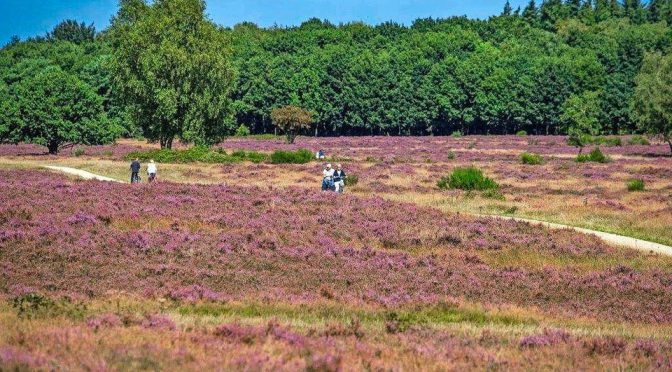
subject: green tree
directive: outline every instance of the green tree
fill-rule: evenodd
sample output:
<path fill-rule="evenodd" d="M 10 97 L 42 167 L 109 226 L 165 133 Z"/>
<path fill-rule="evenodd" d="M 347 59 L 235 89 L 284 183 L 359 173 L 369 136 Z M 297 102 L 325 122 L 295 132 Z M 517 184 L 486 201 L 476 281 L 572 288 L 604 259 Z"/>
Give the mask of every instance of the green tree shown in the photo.
<path fill-rule="evenodd" d="M 512 15 L 513 10 L 512 8 L 509 0 L 507 0 L 502 11 L 501 16 L 503 16 L 507 17 Z"/>
<path fill-rule="evenodd" d="M 634 99 L 635 112 L 640 130 L 652 136 L 658 137 L 668 143 L 672 153 L 672 55 L 665 56 L 660 53 L 646 54 L 642 68 L 636 79 L 636 85 Z"/>
<path fill-rule="evenodd" d="M 526 7 L 524 9 L 522 14 L 522 18 L 529 24 L 533 26 L 537 25 L 539 21 L 539 16 L 538 11 L 535 0 L 530 0 Z"/>
<path fill-rule="evenodd" d="M 145 138 L 159 142 L 162 148 L 171 148 L 174 138 L 178 137 L 184 141 L 205 144 L 215 143 L 234 130 L 236 126 L 230 118 L 232 107 L 229 93 L 233 85 L 234 73 L 230 61 L 229 38 L 205 17 L 205 2 L 201 0 L 155 0 L 149 5 L 143 0 L 122 0 L 119 12 L 114 19 L 110 34 L 114 51 L 114 57 L 111 62 L 113 84 L 124 101 L 131 109 L 133 121 L 143 130 Z"/>
<path fill-rule="evenodd" d="M 102 100 L 91 87 L 74 76 L 63 71 L 59 67 L 51 66 L 33 76 L 23 80 L 11 87 L 11 91 L 5 90 L 4 96 L 13 101 L 7 109 L 10 113 L 3 118 L 4 128 L 5 135 L 0 135 L 4 141 L 13 143 L 28 142 L 46 146 L 51 154 L 56 154 L 64 144 L 99 144 L 111 142 L 116 138 L 119 130 L 107 120 L 102 107 Z"/>
<path fill-rule="evenodd" d="M 51 40 L 68 41 L 77 44 L 81 44 L 87 42 L 91 42 L 94 40 L 96 32 L 95 28 L 93 24 L 87 25 L 84 22 L 80 23 L 71 19 L 60 22 L 46 37 Z"/>
<path fill-rule="evenodd" d="M 298 134 L 303 130 L 309 129 L 313 122 L 312 114 L 306 110 L 296 106 L 289 105 L 281 108 L 274 109 L 271 114 L 272 120 L 275 126 L 283 132 L 285 133 L 288 144 L 293 144 Z"/>
<path fill-rule="evenodd" d="M 579 148 L 580 154 L 586 144 L 586 137 L 599 135 L 601 131 L 600 119 L 601 115 L 599 104 L 599 93 L 588 91 L 578 95 L 573 95 L 567 99 L 563 106 L 563 112 L 561 118 L 563 120 L 568 136 L 568 143 Z"/>

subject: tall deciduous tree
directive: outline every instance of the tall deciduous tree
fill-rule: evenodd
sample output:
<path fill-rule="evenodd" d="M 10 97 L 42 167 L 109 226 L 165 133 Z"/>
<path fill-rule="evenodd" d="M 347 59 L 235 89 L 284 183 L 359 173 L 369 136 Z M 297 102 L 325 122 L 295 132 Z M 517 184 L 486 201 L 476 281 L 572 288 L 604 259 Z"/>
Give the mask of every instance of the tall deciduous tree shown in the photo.
<path fill-rule="evenodd" d="M 142 129 L 146 138 L 160 142 L 161 148 L 171 148 L 175 137 L 199 144 L 210 144 L 218 141 L 235 128 L 230 116 L 232 110 L 229 94 L 233 84 L 234 73 L 230 61 L 229 39 L 205 15 L 205 2 L 201 0 L 156 0 L 149 4 L 142 0 L 122 0 L 119 12 L 114 19 L 110 37 L 115 51 L 112 66 L 114 86 L 131 109 L 133 119 Z"/>
<path fill-rule="evenodd" d="M 636 115 L 640 129 L 650 135 L 660 138 L 669 144 L 672 153 L 672 55 L 663 56 L 660 52 L 646 55 L 641 71 L 636 78 L 636 84 L 634 104 Z"/>
<path fill-rule="evenodd" d="M 74 76 L 63 71 L 58 66 L 50 66 L 33 76 L 22 80 L 9 89 L 0 89 L 0 97 L 4 104 L 4 116 L 0 121 L 5 123 L 0 127 L 0 139 L 10 143 L 28 142 L 46 146 L 51 154 L 56 154 L 64 144 L 100 144 L 113 141 L 118 134 L 118 129 L 109 123 L 103 111 L 102 100 L 91 87 Z"/>

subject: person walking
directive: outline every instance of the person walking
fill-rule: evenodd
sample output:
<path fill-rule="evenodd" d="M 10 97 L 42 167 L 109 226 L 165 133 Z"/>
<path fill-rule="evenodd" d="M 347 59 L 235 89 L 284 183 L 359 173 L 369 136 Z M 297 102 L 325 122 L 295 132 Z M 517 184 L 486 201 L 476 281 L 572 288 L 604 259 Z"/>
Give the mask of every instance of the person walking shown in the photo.
<path fill-rule="evenodd" d="M 342 168 L 341 164 L 337 164 L 336 169 L 334 172 L 333 178 L 335 187 L 335 192 L 340 193 L 344 192 L 344 182 L 346 177 L 347 177 L 345 173 Z"/>
<path fill-rule="evenodd" d="M 157 167 L 153 159 L 151 159 L 147 167 L 148 178 L 148 182 L 151 183 L 155 181 L 157 172 Z"/>
<path fill-rule="evenodd" d="M 139 174 L 141 167 L 141 165 L 138 158 L 137 158 L 131 163 L 130 167 L 131 173 L 131 184 L 140 182 Z"/>

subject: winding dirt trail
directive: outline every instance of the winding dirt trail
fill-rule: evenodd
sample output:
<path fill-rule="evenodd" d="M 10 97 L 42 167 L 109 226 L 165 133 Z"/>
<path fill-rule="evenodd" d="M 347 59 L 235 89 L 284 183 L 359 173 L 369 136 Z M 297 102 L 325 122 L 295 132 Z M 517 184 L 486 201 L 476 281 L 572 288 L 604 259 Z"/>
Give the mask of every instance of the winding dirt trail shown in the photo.
<path fill-rule="evenodd" d="M 521 222 L 552 229 L 567 229 L 582 233 L 596 236 L 609 244 L 646 252 L 651 252 L 665 255 L 672 256 L 672 247 L 657 243 L 634 238 L 610 233 L 603 232 L 572 226 L 530 219 L 496 215 L 477 215 L 475 216 L 486 218 L 493 218 Z M 74 168 L 59 166 L 44 166 L 44 168 L 80 177 L 89 180 L 95 180 L 111 182 L 126 183 L 122 181 Z"/>

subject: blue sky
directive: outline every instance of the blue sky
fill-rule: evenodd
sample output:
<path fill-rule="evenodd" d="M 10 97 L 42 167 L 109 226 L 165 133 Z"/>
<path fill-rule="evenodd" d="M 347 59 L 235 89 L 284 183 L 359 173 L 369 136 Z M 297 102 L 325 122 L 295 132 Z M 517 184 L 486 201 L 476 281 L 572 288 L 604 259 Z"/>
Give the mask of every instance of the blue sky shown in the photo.
<path fill-rule="evenodd" d="M 456 15 L 466 15 L 473 18 L 483 18 L 500 13 L 506 0 L 207 0 L 209 16 L 217 23 L 228 27 L 243 21 L 250 21 L 262 26 L 271 26 L 275 24 L 282 26 L 296 25 L 311 17 L 327 19 L 334 23 L 354 21 L 362 21 L 373 24 L 390 20 L 407 24 L 417 17 L 446 17 Z M 62 19 L 74 19 L 95 24 L 98 30 L 107 27 L 111 16 L 116 12 L 118 0 L 0 0 L 0 46 L 8 41 L 14 34 L 24 39 L 30 36 L 43 35 Z M 524 7 L 528 0 L 511 0 L 512 5 Z"/>

